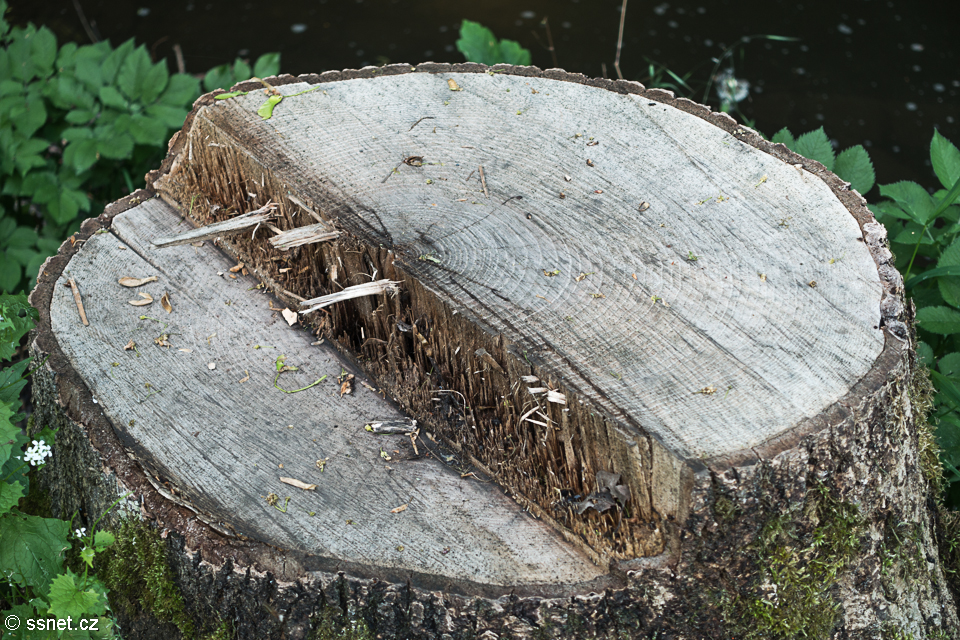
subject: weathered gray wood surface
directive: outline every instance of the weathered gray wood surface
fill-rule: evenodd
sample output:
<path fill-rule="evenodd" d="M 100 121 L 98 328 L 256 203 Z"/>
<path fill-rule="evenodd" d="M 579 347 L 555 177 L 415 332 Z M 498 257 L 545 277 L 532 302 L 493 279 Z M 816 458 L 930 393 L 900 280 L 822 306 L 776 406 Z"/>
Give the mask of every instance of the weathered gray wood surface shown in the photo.
<path fill-rule="evenodd" d="M 195 508 L 216 528 L 347 565 L 367 567 L 370 574 L 402 580 L 411 573 L 503 587 L 587 583 L 603 572 L 546 525 L 525 513 L 493 484 L 464 478 L 435 459 L 414 458 L 409 437 L 368 433 L 363 427 L 371 421 L 403 418 L 397 407 L 359 382 L 372 383 L 328 344 L 313 347 L 314 336 L 289 324 L 269 307 L 277 302 L 256 287 L 256 279 L 228 273 L 234 263 L 212 245 L 157 248 L 150 241 L 185 229 L 179 215 L 160 200 L 150 200 L 114 219 L 111 234 L 94 234 L 71 260 L 62 278 L 73 278 L 81 289 L 90 326 L 82 325 L 69 287 L 56 287 L 50 310 L 52 327 L 65 354 L 144 467 L 171 484 L 162 488 Z M 292 395 L 274 388 L 275 362 L 280 354 L 300 371 L 283 373 L 279 385 L 294 390 L 326 376 L 318 386 Z M 344 370 L 358 375 L 353 393 L 342 396 L 336 379 Z M 134 289 L 119 286 L 119 278 L 157 275 L 158 280 Z M 278 477 L 292 477 L 318 486 L 312 492 L 282 484 Z M 265 502 L 270 492 L 290 500 L 285 514 Z M 157 300 L 149 307 L 130 306 L 140 290 Z M 158 302 L 167 291 L 174 311 L 166 314 Z M 154 344 L 164 334 L 170 347 Z M 407 508 L 398 514 L 390 511 L 406 503 Z M 137 349 L 123 350 L 132 339 Z M 326 459 L 323 473 L 315 464 Z"/>
<path fill-rule="evenodd" d="M 216 131 L 229 142 L 191 138 L 186 154 L 200 156 L 198 144 L 212 157 L 238 145 L 315 200 L 326 215 L 384 245 L 404 249 L 405 267 L 462 312 L 471 314 L 534 356 L 585 400 L 654 435 L 677 457 L 707 459 L 756 446 L 830 407 L 869 370 L 883 346 L 879 305 L 882 286 L 857 222 L 819 177 L 760 151 L 710 123 L 646 98 L 545 79 L 495 74 L 414 74 L 338 82 L 282 102 L 268 121 L 256 114 L 265 97 L 260 91 L 215 103 L 197 114 L 196 130 Z M 284 94 L 299 93 L 312 85 L 300 83 L 283 86 Z M 483 167 L 490 197 L 484 196 L 477 167 Z M 422 157 L 422 167 L 400 163 L 409 156 Z M 277 154 L 287 162 L 283 168 L 269 166 Z M 717 394 L 696 393 L 707 386 L 719 389 Z M 452 92 L 446 80 L 453 79 L 462 90 Z"/>
<path fill-rule="evenodd" d="M 245 475 L 235 488 L 213 487 L 214 497 L 260 508 L 256 514 L 223 512 L 207 493 L 212 479 L 190 468 L 159 469 L 163 480 L 203 483 L 204 495 L 183 492 L 197 507 L 254 538 L 221 536 L 163 498 L 112 443 L 154 437 L 157 451 L 178 461 L 207 453 L 182 432 L 180 450 L 135 427 L 155 396 L 108 423 L 85 389 L 101 394 L 118 358 L 91 354 L 99 370 L 72 377 L 50 317 L 54 301 L 66 319 L 68 290 L 54 285 L 77 248 L 64 246 L 33 295 L 42 320 L 33 352 L 52 356 L 37 381 L 41 419 L 63 425 L 79 455 L 56 462 L 61 510 L 82 501 L 96 515 L 116 492 L 135 487 L 148 514 L 169 533 L 168 554 L 195 617 L 228 609 L 241 638 L 306 637 L 325 606 L 360 615 L 379 636 L 392 638 L 605 637 L 773 637 L 787 627 L 821 637 L 871 638 L 958 630 L 956 610 L 936 554 L 936 521 L 919 463 L 926 451 L 915 424 L 925 398 L 912 358 L 911 316 L 883 234 L 857 194 L 823 168 L 696 104 L 632 83 L 593 80 L 551 69 L 428 64 L 271 79 L 287 95 L 316 84 L 317 90 L 281 101 L 268 121 L 258 117 L 262 85 L 240 85 L 250 94 L 229 100 L 200 99 L 149 185 L 181 214 L 206 225 L 277 202 L 276 228 L 285 234 L 324 220 L 340 233 L 333 241 L 278 251 L 265 232 L 222 241 L 269 287 L 289 301 L 323 296 L 378 279 L 399 282 L 400 293 L 341 301 L 305 319 L 439 439 L 505 489 L 516 503 L 554 530 L 571 546 L 550 547 L 568 570 L 549 577 L 548 559 L 513 548 L 505 556 L 442 567 L 449 555 L 397 559 L 385 542 L 365 559 L 366 537 L 395 522 L 387 510 L 404 502 L 406 486 L 383 485 L 392 502 L 373 516 L 385 496 L 369 492 L 363 507 L 379 528 L 313 538 L 344 561 L 320 563 L 301 538 L 319 517 L 291 519 L 258 503 L 260 482 L 276 482 L 282 470 L 250 468 L 237 452 L 249 439 L 231 440 L 221 451 L 224 472 Z M 361 431 L 339 450 L 314 420 L 268 412 L 261 393 L 225 429 L 249 433 L 248 412 L 273 427 L 257 436 L 255 456 L 321 488 L 339 455 L 314 479 L 289 471 L 311 466 L 321 445 L 352 454 L 358 473 L 377 473 L 381 438 Z M 301 349 L 312 339 L 285 329 L 264 305 L 251 304 L 234 365 L 181 370 L 193 355 L 149 345 L 172 372 L 206 383 L 228 366 L 271 371 L 277 354 L 249 349 L 283 329 Z M 174 314 L 148 313 L 166 322 L 192 301 L 210 297 L 213 316 L 243 312 L 218 299 L 237 283 L 216 279 L 173 294 Z M 485 493 L 497 516 L 431 503 L 441 513 L 458 513 L 478 527 L 512 527 L 516 506 Z M 341 399 L 323 382 L 317 412 L 379 404 L 373 393 Z M 314 348 L 298 361 L 291 346 L 287 363 L 303 367 L 301 386 L 336 364 Z M 144 245 L 128 262 L 177 260 L 195 248 L 159 249 Z M 461 521 L 444 519 L 403 533 L 438 541 Z M 113 213 L 83 227 L 91 257 L 114 240 L 94 233 Z M 418 463 L 407 459 L 387 478 L 399 483 Z M 187 395 L 194 402 L 221 401 L 204 387 Z M 120 242 L 128 242 L 122 216 L 112 223 Z M 524 594 L 576 593 L 566 598 L 517 597 Z M 92 483 L 84 476 L 99 463 L 106 470 Z M 478 580 L 465 572 L 484 566 L 491 577 Z M 609 502 L 603 513 L 583 505 L 589 500 Z M 478 555 L 498 554 L 499 543 L 476 549 Z M 496 530 L 501 540 L 534 538 Z M 281 616 L 263 616 L 264 600 Z M 362 524 L 345 506 L 336 513 Z M 597 563 L 584 571 L 581 553 Z"/>

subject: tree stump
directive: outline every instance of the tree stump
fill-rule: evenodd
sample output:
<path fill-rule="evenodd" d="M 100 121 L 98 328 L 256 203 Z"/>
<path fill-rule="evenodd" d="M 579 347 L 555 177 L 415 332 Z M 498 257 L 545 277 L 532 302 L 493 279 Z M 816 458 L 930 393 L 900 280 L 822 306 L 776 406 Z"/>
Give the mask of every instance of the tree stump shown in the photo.
<path fill-rule="evenodd" d="M 129 491 L 118 512 L 144 519 L 162 532 L 174 581 L 198 632 L 227 624 L 237 638 L 305 638 L 339 620 L 362 621 L 377 638 L 734 637 L 948 637 L 958 632 L 956 609 L 937 555 L 934 502 L 920 466 L 938 464 L 916 421 L 930 397 L 913 359 L 911 315 L 882 230 L 857 194 L 824 167 L 769 142 L 731 118 L 661 90 L 534 67 L 428 64 L 276 78 L 201 97 L 146 190 L 114 204 L 44 266 L 31 302 L 42 311 L 34 352 L 49 358 L 35 381 L 39 424 L 60 425 L 57 455 L 45 479 L 60 514 L 82 508 L 88 524 Z M 177 630 L 125 619 L 139 637 L 171 637 Z M 68 279 L 77 284 L 89 324 L 82 324 Z"/>

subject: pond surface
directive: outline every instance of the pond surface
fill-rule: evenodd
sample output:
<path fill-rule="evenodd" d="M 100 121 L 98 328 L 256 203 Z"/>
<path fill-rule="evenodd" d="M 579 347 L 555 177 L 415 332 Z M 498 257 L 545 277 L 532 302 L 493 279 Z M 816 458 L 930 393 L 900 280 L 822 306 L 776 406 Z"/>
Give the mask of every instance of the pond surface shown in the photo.
<path fill-rule="evenodd" d="M 738 120 L 751 119 L 767 137 L 786 125 L 796 135 L 822 126 L 840 149 L 862 143 L 872 156 L 880 185 L 910 178 L 928 187 L 939 187 L 929 163 L 929 144 L 934 128 L 960 146 L 960 40 L 956 35 L 957 21 L 944 14 L 947 3 L 930 0 L 849 0 L 845 2 L 779 0 L 634 2 L 627 5 L 621 62 L 623 76 L 652 86 L 649 75 L 651 60 L 681 76 L 691 72 L 689 97 L 719 109 L 718 94 L 703 95 L 717 58 L 746 36 L 773 35 L 799 38 L 792 42 L 755 39 L 741 44 L 722 62 L 721 71 L 733 65 L 735 76 L 750 82 L 750 92 L 739 105 Z M 537 0 L 476 2 L 375 0 L 280 0 L 239 3 L 234 0 L 137 0 L 13 0 L 9 20 L 48 25 L 61 41 L 91 42 L 76 11 L 79 4 L 95 36 L 117 44 L 132 36 L 175 69 L 173 44 L 181 46 L 187 71 L 198 74 L 240 56 L 252 60 L 264 52 L 280 51 L 282 71 L 295 74 L 394 62 L 463 62 L 455 46 L 461 19 L 475 20 L 492 29 L 498 37 L 516 40 L 532 51 L 533 63 L 542 68 L 555 67 L 542 21 L 547 17 L 558 66 L 588 75 L 615 77 L 614 63 L 622 0 Z M 875 186 L 870 200 L 879 199 Z"/>

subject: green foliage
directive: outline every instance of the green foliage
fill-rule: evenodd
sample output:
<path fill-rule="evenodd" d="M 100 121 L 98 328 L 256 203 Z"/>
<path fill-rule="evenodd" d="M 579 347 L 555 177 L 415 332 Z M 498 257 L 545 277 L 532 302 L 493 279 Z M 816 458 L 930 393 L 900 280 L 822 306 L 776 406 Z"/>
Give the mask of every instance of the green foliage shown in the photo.
<path fill-rule="evenodd" d="M 799 154 L 819 162 L 829 170 L 833 171 L 842 179 L 850 183 L 852 187 L 863 195 L 871 190 L 875 181 L 875 175 L 872 163 L 866 150 L 860 145 L 853 146 L 835 156 L 832 146 L 822 126 L 797 138 L 786 128 L 781 129 L 770 140 L 775 143 L 780 143 Z"/>
<path fill-rule="evenodd" d="M 955 508 L 960 506 L 960 408 L 960 224 L 960 150 L 938 132 L 934 132 L 930 147 L 930 155 L 935 174 L 943 188 L 931 194 L 919 184 L 907 181 L 881 186 L 880 193 L 886 200 L 869 206 L 875 217 L 887 227 L 892 249 L 897 257 L 897 268 L 904 274 L 905 288 L 917 306 L 918 360 L 930 369 L 930 376 L 936 391 L 931 421 L 935 425 L 943 462 L 951 488 L 948 494 L 948 503 Z"/>
<path fill-rule="evenodd" d="M 0 618 L 14 614 L 26 625 L 26 620 L 50 616 L 100 618 L 99 631 L 69 636 L 79 638 L 114 638 L 112 621 L 108 618 L 107 591 L 102 582 L 85 570 L 80 575 L 64 567 L 64 552 L 72 547 L 71 538 L 77 538 L 83 545 L 80 556 L 92 559 L 93 555 L 106 549 L 114 540 L 105 531 L 89 537 L 83 532 L 70 533 L 70 522 L 24 513 L 17 508 L 27 493 L 29 482 L 25 470 L 30 466 L 41 467 L 49 452 L 46 442 L 54 442 L 53 433 L 43 429 L 26 449 L 28 439 L 16 424 L 23 417 L 19 395 L 24 384 L 29 359 L 0 368 L 0 507 L 0 573 L 3 577 L 0 587 Z M 0 361 L 9 361 L 22 337 L 34 327 L 39 314 L 28 305 L 25 295 L 0 294 Z M 22 627 L 13 637 L 33 638 L 36 631 Z M 42 637 L 65 637 L 59 632 Z"/>
<path fill-rule="evenodd" d="M 460 31 L 460 37 L 456 43 L 457 49 L 463 54 L 467 61 L 485 64 L 490 66 L 501 63 L 527 66 L 531 64 L 531 56 L 530 51 L 520 46 L 518 42 L 510 40 L 497 40 L 492 31 L 478 23 L 467 20 L 463 20 Z"/>
<path fill-rule="evenodd" d="M 45 27 L 12 28 L 0 20 L 0 291 L 26 290 L 46 257 L 56 252 L 63 239 L 78 228 L 82 215 L 100 210 L 106 204 L 134 190 L 142 175 L 159 165 L 172 130 L 180 128 L 193 101 L 200 95 L 200 83 L 188 74 L 170 74 L 165 60 L 153 63 L 146 48 L 129 40 L 115 48 L 108 42 L 80 46 L 70 42 L 58 48 L 55 36 Z M 212 69 L 203 80 L 208 90 L 250 78 L 250 74 L 273 75 L 279 71 L 279 53 L 262 55 L 252 68 L 242 60 Z M 6 1 L 0 0 L 0 13 L 6 12 Z"/>

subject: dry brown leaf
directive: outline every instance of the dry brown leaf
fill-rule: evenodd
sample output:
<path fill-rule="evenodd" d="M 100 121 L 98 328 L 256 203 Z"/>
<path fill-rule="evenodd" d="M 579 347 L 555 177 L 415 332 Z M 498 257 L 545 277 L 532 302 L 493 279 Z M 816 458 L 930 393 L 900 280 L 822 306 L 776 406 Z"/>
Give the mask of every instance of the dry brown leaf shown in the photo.
<path fill-rule="evenodd" d="M 390 510 L 391 513 L 399 513 L 404 511 L 408 508 L 408 504 L 404 504 Z"/>
<path fill-rule="evenodd" d="M 340 389 L 340 397 L 343 397 L 343 395 L 352 393 L 353 389 L 353 384 L 354 374 L 348 374 L 342 382 Z"/>
<path fill-rule="evenodd" d="M 130 305 L 137 306 L 145 306 L 151 304 L 154 300 L 150 294 L 141 291 L 138 295 L 143 299 L 138 300 L 134 300 L 128 301 Z"/>
<path fill-rule="evenodd" d="M 244 383 L 248 381 L 250 377 L 249 374 L 249 373 L 246 369 L 245 372 L 246 376 L 238 381 L 240 383 Z"/>
<path fill-rule="evenodd" d="M 287 321 L 289 326 L 292 326 L 298 322 L 298 316 L 297 312 L 293 311 L 288 308 L 281 310 L 281 313 L 286 321 Z"/>
<path fill-rule="evenodd" d="M 155 276 L 144 278 L 123 277 L 118 280 L 119 284 L 125 287 L 137 287 L 147 283 L 157 281 L 159 277 Z"/>
<path fill-rule="evenodd" d="M 167 313 L 172 313 L 173 310 L 170 301 L 168 293 L 167 294 L 166 290 L 161 298 L 160 302 L 162 306 Z"/>
<path fill-rule="evenodd" d="M 135 349 L 136 346 L 133 340 L 130 340 L 123 348 L 123 350 L 128 351 L 126 350 L 131 350 Z"/>
<path fill-rule="evenodd" d="M 299 488 L 306 491 L 311 491 L 316 489 L 317 485 L 315 484 L 308 484 L 294 478 L 280 477 L 279 480 L 283 483 Z"/>
<path fill-rule="evenodd" d="M 228 270 L 232 273 L 236 273 L 243 269 L 244 265 L 243 263 L 239 263 L 236 265 Z"/>

